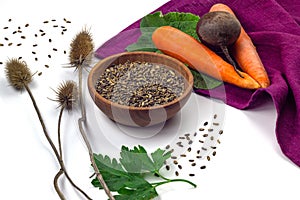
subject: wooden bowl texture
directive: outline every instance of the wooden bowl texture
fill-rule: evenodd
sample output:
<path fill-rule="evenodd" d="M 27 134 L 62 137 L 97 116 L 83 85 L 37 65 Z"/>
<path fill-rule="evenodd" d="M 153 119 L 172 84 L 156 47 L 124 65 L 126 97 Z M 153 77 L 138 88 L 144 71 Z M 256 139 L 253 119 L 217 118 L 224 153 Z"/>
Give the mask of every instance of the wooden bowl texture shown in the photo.
<path fill-rule="evenodd" d="M 191 94 L 193 87 L 193 76 L 188 68 L 183 63 L 172 57 L 162 54 L 150 52 L 127 52 L 123 53 L 117 54 L 108 57 L 98 62 L 91 70 L 88 77 L 88 89 L 91 96 L 97 107 L 107 116 L 112 120 L 118 123 L 129 126 L 140 127 L 150 126 L 165 122 L 176 114 L 184 106 Z M 147 107 L 136 107 L 123 105 L 110 101 L 99 94 L 96 90 L 96 84 L 100 75 L 104 72 L 107 67 L 117 64 L 125 63 L 127 61 L 134 62 L 136 61 L 154 63 L 165 65 L 174 69 L 182 75 L 186 79 L 183 94 L 170 102 L 162 105 Z"/>

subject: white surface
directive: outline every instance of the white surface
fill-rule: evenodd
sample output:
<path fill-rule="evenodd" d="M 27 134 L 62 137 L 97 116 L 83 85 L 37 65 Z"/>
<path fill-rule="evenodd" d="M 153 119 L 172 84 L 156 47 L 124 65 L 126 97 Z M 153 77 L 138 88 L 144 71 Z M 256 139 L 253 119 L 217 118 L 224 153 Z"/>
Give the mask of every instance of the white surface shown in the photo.
<path fill-rule="evenodd" d="M 195 130 L 206 120 L 211 120 L 213 113 L 222 113 L 219 117 L 224 133 L 220 138 L 221 142 L 218 146 L 216 156 L 207 165 L 207 169 L 201 171 L 191 167 L 182 174 L 193 172 L 198 174 L 194 178 L 186 177 L 198 184 L 198 189 L 192 189 L 186 185 L 171 184 L 159 189 L 160 199 L 164 200 L 189 198 L 194 199 L 247 199 L 299 199 L 298 187 L 300 182 L 300 170 L 283 156 L 276 141 L 274 130 L 275 128 L 276 113 L 271 102 L 251 111 L 241 111 L 193 94 L 191 99 L 181 113 L 172 121 L 168 124 L 169 128 L 163 131 L 175 130 L 174 135 L 162 135 L 160 131 L 156 139 L 135 137 L 136 131 L 117 126 L 107 119 L 95 109 L 85 89 L 88 116 L 90 121 L 89 133 L 95 153 L 100 153 L 117 155 L 117 150 L 121 144 L 141 144 L 154 149 L 153 143 L 159 142 L 155 145 L 162 146 L 173 141 L 182 131 Z M 42 112 L 47 127 L 54 141 L 56 141 L 56 135 L 58 112 L 55 102 L 49 101 L 47 97 L 54 98 L 54 92 L 49 88 L 56 88 L 61 81 L 69 79 L 78 80 L 72 69 L 67 69 L 60 67 L 68 61 L 68 52 L 65 56 L 61 51 L 68 50 L 72 37 L 85 26 L 91 29 L 95 43 L 97 47 L 130 24 L 161 5 L 167 1 L 163 0 L 152 1 L 140 0 L 123 1 L 119 0 L 101 1 L 37 1 L 30 0 L 26 1 L 2 0 L 1 5 L 0 32 L 0 43 L 7 43 L 3 37 L 8 37 L 13 42 L 18 41 L 22 42 L 22 47 L 0 47 L 0 62 L 4 62 L 9 58 L 22 56 L 33 71 L 43 72 L 42 76 L 35 76 L 31 87 Z M 58 170 L 58 166 L 51 150 L 43 135 L 41 128 L 30 100 L 26 92 L 20 93 L 9 87 L 4 75 L 4 63 L 0 67 L 0 116 L 1 126 L 0 153 L 1 163 L 0 167 L 1 199 L 58 199 L 52 184 L 53 178 Z M 89 177 L 92 173 L 87 152 L 78 131 L 76 121 L 79 112 L 64 113 L 62 128 L 65 161 L 70 174 L 76 183 L 94 199 L 106 199 L 104 192 L 94 188 L 90 183 Z M 72 24 L 65 24 L 69 30 L 63 36 L 55 29 L 42 23 L 46 20 L 56 19 L 59 26 L 64 24 L 63 18 L 70 20 Z M 63 178 L 62 185 L 68 199 L 76 200 L 81 198 L 70 186 L 68 182 Z M 27 38 L 23 40 L 17 36 L 10 33 L 20 25 Z M 43 37 L 36 38 L 32 35 L 42 28 L 47 34 Z M 31 47 L 34 42 L 40 45 L 36 48 Z M 50 64 L 50 69 L 45 68 L 43 64 Z M 60 52 L 53 52 L 51 48 L 57 48 Z M 51 36 L 53 42 L 49 43 L 47 39 Z M 30 27 L 24 28 L 25 23 L 29 23 Z M 9 30 L 3 30 L 4 26 L 9 26 Z M 34 57 L 38 57 L 40 61 L 34 61 Z M 34 49 L 38 55 L 31 54 Z M 46 56 L 51 53 L 51 60 Z M 152 128 L 146 130 L 155 132 Z M 10 17 L 12 22 L 7 22 Z"/>

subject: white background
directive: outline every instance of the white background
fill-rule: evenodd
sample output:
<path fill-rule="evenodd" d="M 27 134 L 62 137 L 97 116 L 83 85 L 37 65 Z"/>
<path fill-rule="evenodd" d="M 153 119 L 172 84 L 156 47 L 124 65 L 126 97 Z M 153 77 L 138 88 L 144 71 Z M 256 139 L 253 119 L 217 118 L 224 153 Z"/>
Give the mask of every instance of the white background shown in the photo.
<path fill-rule="evenodd" d="M 288 199 L 292 200 L 299 199 L 300 169 L 283 156 L 276 141 L 275 132 L 276 113 L 271 101 L 259 108 L 247 111 L 241 111 L 206 98 L 193 94 L 185 109 L 173 122 L 177 130 L 195 130 L 205 119 L 210 119 L 215 112 L 219 114 L 224 134 L 220 137 L 221 143 L 218 147 L 217 154 L 207 165 L 207 170 L 201 170 L 190 167 L 183 174 L 192 172 L 197 174 L 194 178 L 184 177 L 197 183 L 198 189 L 193 189 L 185 184 L 171 184 L 159 189 L 160 199 L 223 199 Z M 71 69 L 62 68 L 62 65 L 68 62 L 68 55 L 69 45 L 74 35 L 85 27 L 90 28 L 96 48 L 129 25 L 158 7 L 168 1 L 162 0 L 152 1 L 148 0 L 72 1 L 33 1 L 1 0 L 0 37 L 0 43 L 5 43 L 5 47 L 0 47 L 0 62 L 5 63 L 7 59 L 21 56 L 28 64 L 33 72 L 44 72 L 41 76 L 35 75 L 31 87 L 41 110 L 52 138 L 56 141 L 58 111 L 56 103 L 46 98 L 56 98 L 51 88 L 56 88 L 61 81 L 70 79 L 77 80 L 76 73 Z M 44 137 L 34 109 L 26 92 L 20 93 L 9 86 L 4 74 L 4 63 L 0 67 L 0 167 L 1 199 L 58 199 L 52 184 L 53 178 L 58 170 L 58 166 L 49 145 Z M 90 183 L 89 177 L 92 173 L 87 151 L 79 134 L 76 121 L 78 114 L 78 110 L 72 113 L 65 113 L 62 126 L 65 161 L 70 174 L 74 181 L 88 193 L 94 199 L 107 199 L 104 192 L 94 188 Z M 115 124 L 105 118 L 94 106 L 88 94 L 85 89 L 85 94 L 90 125 L 89 133 L 95 153 L 108 153 L 110 148 L 120 148 L 121 144 L 134 144 L 140 141 L 150 148 L 156 148 L 155 141 L 144 139 L 137 139 L 122 135 L 122 131 L 128 133 L 128 130 L 118 128 Z M 61 184 L 68 200 L 82 199 L 70 186 L 68 182 L 63 178 Z M 66 25 L 68 30 L 62 35 L 53 26 L 54 22 L 45 26 L 42 21 L 56 19 L 56 25 Z M 20 39 L 20 35 L 12 35 L 19 25 L 27 39 Z M 48 34 L 36 38 L 32 36 L 41 28 Z M 4 37 L 15 43 L 9 48 Z M 72 24 L 64 24 L 63 18 L 70 20 Z M 35 48 L 31 47 L 34 42 L 40 45 Z M 15 47 L 18 42 L 23 42 L 21 47 Z M 60 52 L 53 52 L 51 48 L 57 48 Z M 49 64 L 50 68 L 45 68 L 43 64 Z M 168 136 L 162 136 L 162 139 L 168 140 Z M 161 145 L 168 143 L 161 139 Z M 51 36 L 53 43 L 47 42 Z M 62 54 L 63 49 L 67 51 L 66 55 Z M 38 57 L 39 61 L 34 61 L 34 57 Z M 104 143 L 108 140 L 116 143 Z M 51 53 L 51 60 L 46 56 Z M 117 138 L 125 139 L 117 142 Z M 3 29 L 6 25 L 10 29 Z M 118 151 L 111 153 L 117 155 Z M 31 52 L 36 51 L 36 56 Z M 29 27 L 23 27 L 28 23 Z M 140 132 L 146 131 L 140 128 Z M 12 21 L 8 22 L 11 17 Z"/>

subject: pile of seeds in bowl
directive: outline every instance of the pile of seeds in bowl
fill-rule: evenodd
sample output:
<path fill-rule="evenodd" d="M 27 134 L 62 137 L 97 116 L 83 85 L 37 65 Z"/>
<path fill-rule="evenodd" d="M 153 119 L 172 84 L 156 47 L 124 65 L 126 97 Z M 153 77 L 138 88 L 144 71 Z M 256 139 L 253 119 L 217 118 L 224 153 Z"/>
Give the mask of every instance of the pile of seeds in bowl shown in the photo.
<path fill-rule="evenodd" d="M 122 64 L 113 65 L 107 68 L 99 78 L 96 84 L 96 91 L 105 98 L 113 102 L 123 105 L 138 107 L 147 107 L 161 105 L 171 102 L 183 94 L 185 86 L 185 78 L 177 72 L 169 67 L 161 64 L 137 61 L 133 62 L 128 61 Z"/>

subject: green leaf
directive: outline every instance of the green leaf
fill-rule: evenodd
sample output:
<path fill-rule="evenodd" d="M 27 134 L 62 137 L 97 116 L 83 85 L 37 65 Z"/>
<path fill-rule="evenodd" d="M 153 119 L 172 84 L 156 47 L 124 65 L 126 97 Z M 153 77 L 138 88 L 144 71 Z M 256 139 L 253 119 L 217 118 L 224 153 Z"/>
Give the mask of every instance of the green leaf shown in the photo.
<path fill-rule="evenodd" d="M 155 189 L 155 188 L 150 185 L 149 187 L 142 187 L 135 190 L 124 190 L 120 191 L 124 194 L 114 196 L 116 200 L 149 200 L 153 198 L 158 196 L 158 194 Z"/>
<path fill-rule="evenodd" d="M 155 167 L 154 164 L 148 155 L 146 150 L 141 146 L 139 144 L 139 146 L 132 148 L 134 149 L 130 149 L 127 147 L 123 146 L 120 153 L 121 157 L 120 161 L 126 170 L 131 173 L 143 173 L 144 171 L 149 172 L 153 172 L 155 171 Z"/>
<path fill-rule="evenodd" d="M 194 88 L 199 89 L 212 89 L 218 87 L 223 84 L 223 82 L 208 76 L 204 74 L 198 72 L 194 70 L 190 69 L 192 74 L 193 74 L 194 78 Z"/>
<path fill-rule="evenodd" d="M 190 13 L 176 12 L 170 12 L 164 15 L 159 11 L 155 13 L 147 15 L 142 19 L 140 25 L 140 29 L 142 34 L 136 43 L 130 44 L 126 49 L 126 51 L 149 51 L 153 52 L 158 51 L 152 41 L 152 34 L 156 28 L 167 25 L 172 26 L 192 36 L 198 40 L 198 37 L 196 31 L 196 26 L 199 19 L 199 16 Z"/>
<path fill-rule="evenodd" d="M 151 157 L 152 157 L 154 163 L 155 169 L 157 172 L 161 169 L 164 164 L 165 161 L 171 157 L 171 153 L 170 151 L 166 153 L 165 154 L 165 150 L 157 149 L 155 152 L 151 153 Z"/>

